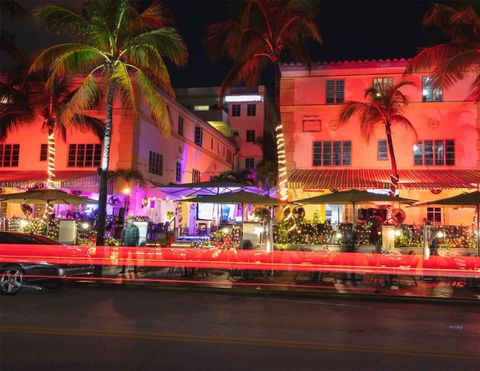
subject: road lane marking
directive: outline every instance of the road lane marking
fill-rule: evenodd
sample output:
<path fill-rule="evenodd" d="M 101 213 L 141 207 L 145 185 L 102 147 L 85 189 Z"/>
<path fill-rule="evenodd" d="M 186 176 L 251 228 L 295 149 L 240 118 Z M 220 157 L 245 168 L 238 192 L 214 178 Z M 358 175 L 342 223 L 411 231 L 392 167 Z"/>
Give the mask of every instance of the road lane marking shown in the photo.
<path fill-rule="evenodd" d="M 456 352 L 437 350 L 424 350 L 393 348 L 385 348 L 370 346 L 361 346 L 357 345 L 324 343 L 267 339 L 243 338 L 190 335 L 188 334 L 164 333 L 140 333 L 113 331 L 109 331 L 86 329 L 62 328 L 27 326 L 11 325 L 0 325 L 0 333 L 13 333 L 86 337 L 95 337 L 138 340 L 187 342 L 201 343 L 256 346 L 318 350 L 365 353 L 419 356 L 422 357 L 435 357 L 480 360 L 480 356 L 478 355 L 461 352 Z"/>

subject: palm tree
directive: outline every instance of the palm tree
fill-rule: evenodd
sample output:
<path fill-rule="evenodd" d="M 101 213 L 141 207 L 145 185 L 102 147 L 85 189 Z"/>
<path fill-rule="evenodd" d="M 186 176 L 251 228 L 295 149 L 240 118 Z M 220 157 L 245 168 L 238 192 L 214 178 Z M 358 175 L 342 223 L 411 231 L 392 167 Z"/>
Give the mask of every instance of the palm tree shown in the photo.
<path fill-rule="evenodd" d="M 376 85 L 366 90 L 365 97 L 369 102 L 347 101 L 340 112 L 339 122 L 344 123 L 354 116 L 358 116 L 360 120 L 361 130 L 368 140 L 375 130 L 377 125 L 380 124 L 384 126 L 391 163 L 391 194 L 396 196 L 399 180 L 399 176 L 395 156 L 392 135 L 392 126 L 396 124 L 400 124 L 410 130 L 417 136 L 414 126 L 407 117 L 403 115 L 404 110 L 408 103 L 408 99 L 400 90 L 403 86 L 410 85 L 414 85 L 412 82 L 404 81 L 394 85 L 389 84 L 381 85 Z"/>
<path fill-rule="evenodd" d="M 286 56 L 291 57 L 298 62 L 305 63 L 310 67 L 310 56 L 305 41 L 310 38 L 317 42 L 322 43 L 321 34 L 315 22 L 316 7 L 314 1 L 290 0 L 250 0 L 243 3 L 239 18 L 210 25 L 207 29 L 205 39 L 205 46 L 210 57 L 214 60 L 218 60 L 227 55 L 235 64 L 223 81 L 220 97 L 221 101 L 229 88 L 244 82 L 248 86 L 253 86 L 257 84 L 264 69 L 273 65 L 274 71 L 276 117 L 280 118 L 280 63 Z M 286 168 L 281 158 L 280 183 L 282 199 L 287 199 L 286 178 Z M 278 137 L 282 136 L 282 127 L 280 123 L 277 127 Z M 281 146 L 277 146 L 277 151 L 282 150 Z"/>
<path fill-rule="evenodd" d="M 69 32 L 75 38 L 76 42 L 55 45 L 40 52 L 31 67 L 32 72 L 45 67 L 50 67 L 50 77 L 52 81 L 62 75 L 68 78 L 80 74 L 84 74 L 83 81 L 78 90 L 71 99 L 67 112 L 74 113 L 90 107 L 105 90 L 106 104 L 105 134 L 103 144 L 103 156 L 100 170 L 99 205 L 97 220 L 97 245 L 103 245 L 106 217 L 107 183 L 113 119 L 112 114 L 115 96 L 119 96 L 124 106 L 132 111 L 134 122 L 138 115 L 138 105 L 137 98 L 141 93 L 156 125 L 168 134 L 170 127 L 170 118 L 168 108 L 157 87 L 174 96 L 164 58 L 167 58 L 177 66 L 182 66 L 186 63 L 187 55 L 186 46 L 175 28 L 171 27 L 173 23 L 168 9 L 161 2 L 154 2 L 143 11 L 138 10 L 129 0 L 84 0 L 81 14 L 68 6 L 56 5 L 46 5 L 38 7 L 35 11 L 35 15 L 39 22 L 54 31 Z"/>
<path fill-rule="evenodd" d="M 102 121 L 96 118 L 80 113 L 73 114 L 69 121 L 64 121 L 63 117 L 66 108 L 75 91 L 64 79 L 58 78 L 51 84 L 47 85 L 48 75 L 42 71 L 29 76 L 23 81 L 13 78 L 6 83 L 0 83 L 0 129 L 0 140 L 5 139 L 9 132 L 13 132 L 23 126 L 35 123 L 40 117 L 43 122 L 42 127 L 48 132 L 47 151 L 47 186 L 53 188 L 55 181 L 55 139 L 57 135 L 65 142 L 69 129 L 92 130 L 101 140 L 104 133 L 104 125 Z"/>
<path fill-rule="evenodd" d="M 423 20 L 423 26 L 434 26 L 440 29 L 447 37 L 448 41 L 429 47 L 423 48 L 412 60 L 405 74 L 419 72 L 430 71 L 433 88 L 447 88 L 471 74 L 475 74 L 475 79 L 471 86 L 472 96 L 476 101 L 480 101 L 480 57 L 480 6 L 477 1 L 474 5 L 464 6 L 458 10 L 446 4 L 435 4 Z"/>
<path fill-rule="evenodd" d="M 250 169 L 243 169 L 245 170 L 233 171 L 226 171 L 221 173 L 217 175 L 212 178 L 213 181 L 223 181 L 239 183 L 247 185 L 252 185 L 252 186 L 256 184 L 256 175 L 254 171 Z"/>

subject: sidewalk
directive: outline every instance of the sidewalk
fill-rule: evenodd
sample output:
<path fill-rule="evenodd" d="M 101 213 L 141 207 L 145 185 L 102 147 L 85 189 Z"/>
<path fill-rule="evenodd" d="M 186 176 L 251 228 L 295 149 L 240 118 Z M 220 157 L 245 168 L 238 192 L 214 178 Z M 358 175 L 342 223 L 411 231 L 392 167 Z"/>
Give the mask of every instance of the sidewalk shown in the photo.
<path fill-rule="evenodd" d="M 178 268 L 139 268 L 138 276 L 134 278 L 133 271 L 127 272 L 127 278 L 119 276 L 120 268 L 115 266 L 104 267 L 102 283 L 111 284 L 126 284 L 130 286 L 138 285 L 151 287 L 199 289 L 204 290 L 216 290 L 224 292 L 258 293 L 263 292 L 275 293 L 284 295 L 295 294 L 340 296 L 351 297 L 365 297 L 417 299 L 429 299 L 462 301 L 480 304 L 480 287 L 478 283 L 470 288 L 469 283 L 448 282 L 444 279 L 426 279 L 422 280 L 407 276 L 400 277 L 400 281 L 394 279 L 392 284 L 385 282 L 385 277 L 368 277 L 356 276 L 356 282 L 342 280 L 343 275 L 321 277 L 315 278 L 311 273 L 277 272 L 272 276 L 271 272 L 255 271 L 243 271 L 203 270 L 185 271 Z"/>

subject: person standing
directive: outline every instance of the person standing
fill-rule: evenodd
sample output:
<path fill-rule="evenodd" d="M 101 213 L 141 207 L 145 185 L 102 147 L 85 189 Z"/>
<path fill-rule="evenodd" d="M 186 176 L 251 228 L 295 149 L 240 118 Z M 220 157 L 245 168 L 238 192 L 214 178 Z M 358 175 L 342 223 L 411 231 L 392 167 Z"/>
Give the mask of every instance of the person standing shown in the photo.
<path fill-rule="evenodd" d="M 127 225 L 123 229 L 121 233 L 121 243 L 122 247 L 120 256 L 123 261 L 122 269 L 120 272 L 121 275 L 125 275 L 126 267 L 126 262 L 129 253 L 131 253 L 134 266 L 134 270 L 135 278 L 137 275 L 136 252 L 136 248 L 139 243 L 139 231 L 138 227 L 134 223 L 134 218 L 130 216 L 127 220 Z"/>

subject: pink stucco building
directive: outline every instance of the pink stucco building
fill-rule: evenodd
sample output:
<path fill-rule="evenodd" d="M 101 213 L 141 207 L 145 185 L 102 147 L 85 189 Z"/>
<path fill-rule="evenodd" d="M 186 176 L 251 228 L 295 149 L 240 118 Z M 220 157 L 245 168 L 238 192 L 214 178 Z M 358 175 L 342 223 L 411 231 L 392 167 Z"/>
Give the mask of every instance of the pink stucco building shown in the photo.
<path fill-rule="evenodd" d="M 384 131 L 380 125 L 368 140 L 361 132 L 358 118 L 353 118 L 345 124 L 340 124 L 338 118 L 343 103 L 349 100 L 364 101 L 365 90 L 375 84 L 395 84 L 404 79 L 415 83 L 415 87 L 405 86 L 402 90 L 409 98 L 410 102 L 405 113 L 416 129 L 418 136 L 403 127 L 397 126 L 393 128 L 393 140 L 400 176 L 400 196 L 425 201 L 446 197 L 465 191 L 477 189 L 480 183 L 480 127 L 479 106 L 469 95 L 469 87 L 475 76 L 459 82 L 443 92 L 432 89 L 427 73 L 403 76 L 409 60 L 394 60 L 354 61 L 322 63 L 313 64 L 310 72 L 304 65 L 286 64 L 281 67 L 281 118 L 285 135 L 289 193 L 291 200 L 330 192 L 336 189 L 388 189 L 390 176 L 390 161 L 386 147 Z M 408 217 L 405 222 L 421 224 L 426 220 L 438 223 L 470 225 L 474 214 L 470 209 L 453 209 L 445 211 L 434 208 L 404 208 Z M 340 222 L 353 219 L 348 207 L 327 205 L 307 208 L 307 217 L 317 211 L 322 219 L 328 218 L 335 222 Z"/>

